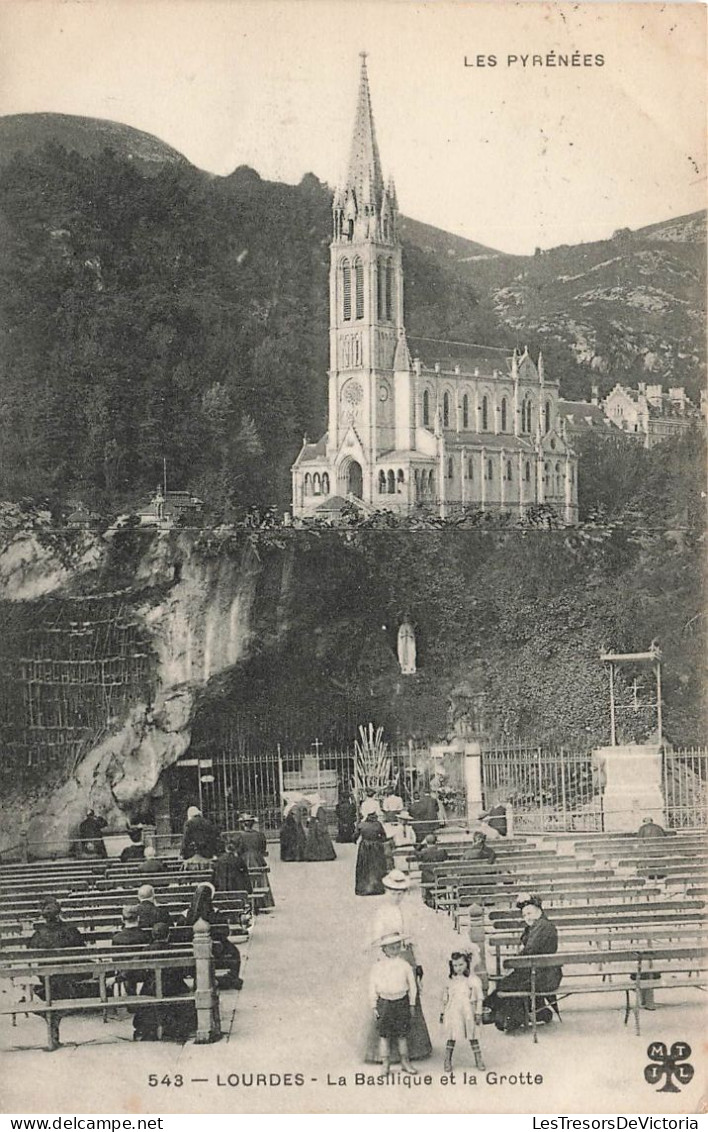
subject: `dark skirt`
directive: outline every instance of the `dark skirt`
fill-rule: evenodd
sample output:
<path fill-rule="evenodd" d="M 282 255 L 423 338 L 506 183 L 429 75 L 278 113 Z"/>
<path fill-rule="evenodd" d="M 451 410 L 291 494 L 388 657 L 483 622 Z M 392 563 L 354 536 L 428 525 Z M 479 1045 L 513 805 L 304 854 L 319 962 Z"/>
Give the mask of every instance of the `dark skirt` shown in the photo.
<path fill-rule="evenodd" d="M 523 1024 L 527 1010 L 530 1009 L 531 999 L 522 997 L 506 999 L 498 998 L 498 992 L 530 990 L 530 972 L 526 970 L 514 970 L 497 983 L 495 990 L 484 1001 L 485 1009 L 491 1012 L 493 1021 L 497 1029 L 504 1031 L 516 1029 Z M 547 995 L 556 990 L 562 980 L 562 968 L 552 967 L 539 972 L 535 997 L 536 1011 L 547 1006 Z"/>
<path fill-rule="evenodd" d="M 282 861 L 291 862 L 304 860 L 305 840 L 305 833 L 300 823 L 289 816 L 285 820 L 280 831 L 280 853 Z"/>
<path fill-rule="evenodd" d="M 381 880 L 389 871 L 385 848 L 385 842 L 362 839 L 359 845 L 357 856 L 355 878 L 355 894 L 364 896 L 384 894 L 385 890 Z"/>
<path fill-rule="evenodd" d="M 406 1037 L 409 1032 L 411 1023 L 411 1013 L 409 996 L 407 994 L 401 998 L 393 1000 L 378 998 L 377 1003 L 377 1012 L 376 1027 L 379 1037 L 390 1038 Z"/>
<path fill-rule="evenodd" d="M 323 823 L 313 820 L 309 825 L 305 844 L 304 857 L 305 861 L 331 861 L 336 859 L 336 853 L 327 829 Z"/>

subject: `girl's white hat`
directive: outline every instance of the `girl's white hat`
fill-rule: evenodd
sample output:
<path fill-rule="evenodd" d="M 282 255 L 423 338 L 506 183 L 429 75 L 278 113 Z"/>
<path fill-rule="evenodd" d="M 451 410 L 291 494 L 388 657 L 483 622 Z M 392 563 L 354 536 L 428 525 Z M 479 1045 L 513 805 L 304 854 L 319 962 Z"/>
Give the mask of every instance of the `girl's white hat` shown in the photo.
<path fill-rule="evenodd" d="M 397 869 L 393 869 L 387 875 L 382 878 L 382 882 L 385 887 L 392 890 L 404 890 L 410 888 L 410 881 L 403 872 Z"/>

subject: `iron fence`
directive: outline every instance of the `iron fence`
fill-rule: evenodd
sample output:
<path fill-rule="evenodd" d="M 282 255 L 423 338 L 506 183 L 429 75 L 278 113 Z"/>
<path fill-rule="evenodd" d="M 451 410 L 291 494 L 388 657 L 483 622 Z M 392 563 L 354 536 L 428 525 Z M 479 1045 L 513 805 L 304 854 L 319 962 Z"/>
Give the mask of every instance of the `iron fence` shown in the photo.
<path fill-rule="evenodd" d="M 513 807 L 515 829 L 519 832 L 593 832 L 603 830 L 602 798 L 600 777 L 590 751 L 565 748 L 549 749 L 510 742 L 486 746 L 482 751 L 482 778 L 484 808 L 507 802 Z"/>
<path fill-rule="evenodd" d="M 664 800 L 666 817 L 669 827 L 680 829 L 694 827 L 705 827 L 708 823 L 708 748 L 664 749 L 662 763 Z"/>

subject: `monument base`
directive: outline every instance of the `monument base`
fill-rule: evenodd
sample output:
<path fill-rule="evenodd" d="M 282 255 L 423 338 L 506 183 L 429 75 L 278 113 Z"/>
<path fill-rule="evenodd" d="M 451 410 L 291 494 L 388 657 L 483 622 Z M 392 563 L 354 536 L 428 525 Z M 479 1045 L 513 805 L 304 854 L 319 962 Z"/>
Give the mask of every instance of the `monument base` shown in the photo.
<path fill-rule="evenodd" d="M 660 747 L 654 745 L 626 745 L 600 748 L 594 751 L 594 759 L 604 779 L 603 806 L 605 832 L 637 832 L 643 818 L 650 817 L 659 825 L 665 825 L 664 802 L 662 788 L 662 759 Z"/>

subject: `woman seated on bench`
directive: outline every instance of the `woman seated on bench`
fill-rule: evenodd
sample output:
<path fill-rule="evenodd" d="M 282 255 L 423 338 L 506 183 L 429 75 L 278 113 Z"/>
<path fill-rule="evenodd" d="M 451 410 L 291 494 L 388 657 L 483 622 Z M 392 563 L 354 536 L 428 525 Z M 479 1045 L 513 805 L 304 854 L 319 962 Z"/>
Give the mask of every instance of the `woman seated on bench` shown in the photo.
<path fill-rule="evenodd" d="M 486 1020 L 494 1023 L 499 1030 L 511 1033 L 523 1024 L 531 1003 L 530 997 L 499 998 L 500 992 L 531 990 L 531 975 L 529 970 L 513 970 L 497 983 L 495 990 L 484 1001 Z M 556 927 L 545 915 L 539 897 L 524 894 L 519 896 L 517 904 L 526 925 L 521 936 L 520 955 L 536 955 L 555 954 L 558 949 L 558 935 Z M 540 968 L 536 974 L 536 1023 L 551 1022 L 553 1015 L 548 1003 L 555 1004 L 555 996 L 551 993 L 556 990 L 562 980 L 562 967 Z"/>
<path fill-rule="evenodd" d="M 244 983 L 240 977 L 241 957 L 239 950 L 228 937 L 228 919 L 214 908 L 213 899 L 215 892 L 214 886 L 208 882 L 203 882 L 196 887 L 192 903 L 185 916 L 185 921 L 188 926 L 193 926 L 200 918 L 212 926 L 213 955 L 217 966 L 228 969 L 228 973 L 219 980 L 219 989 L 241 989 Z"/>

